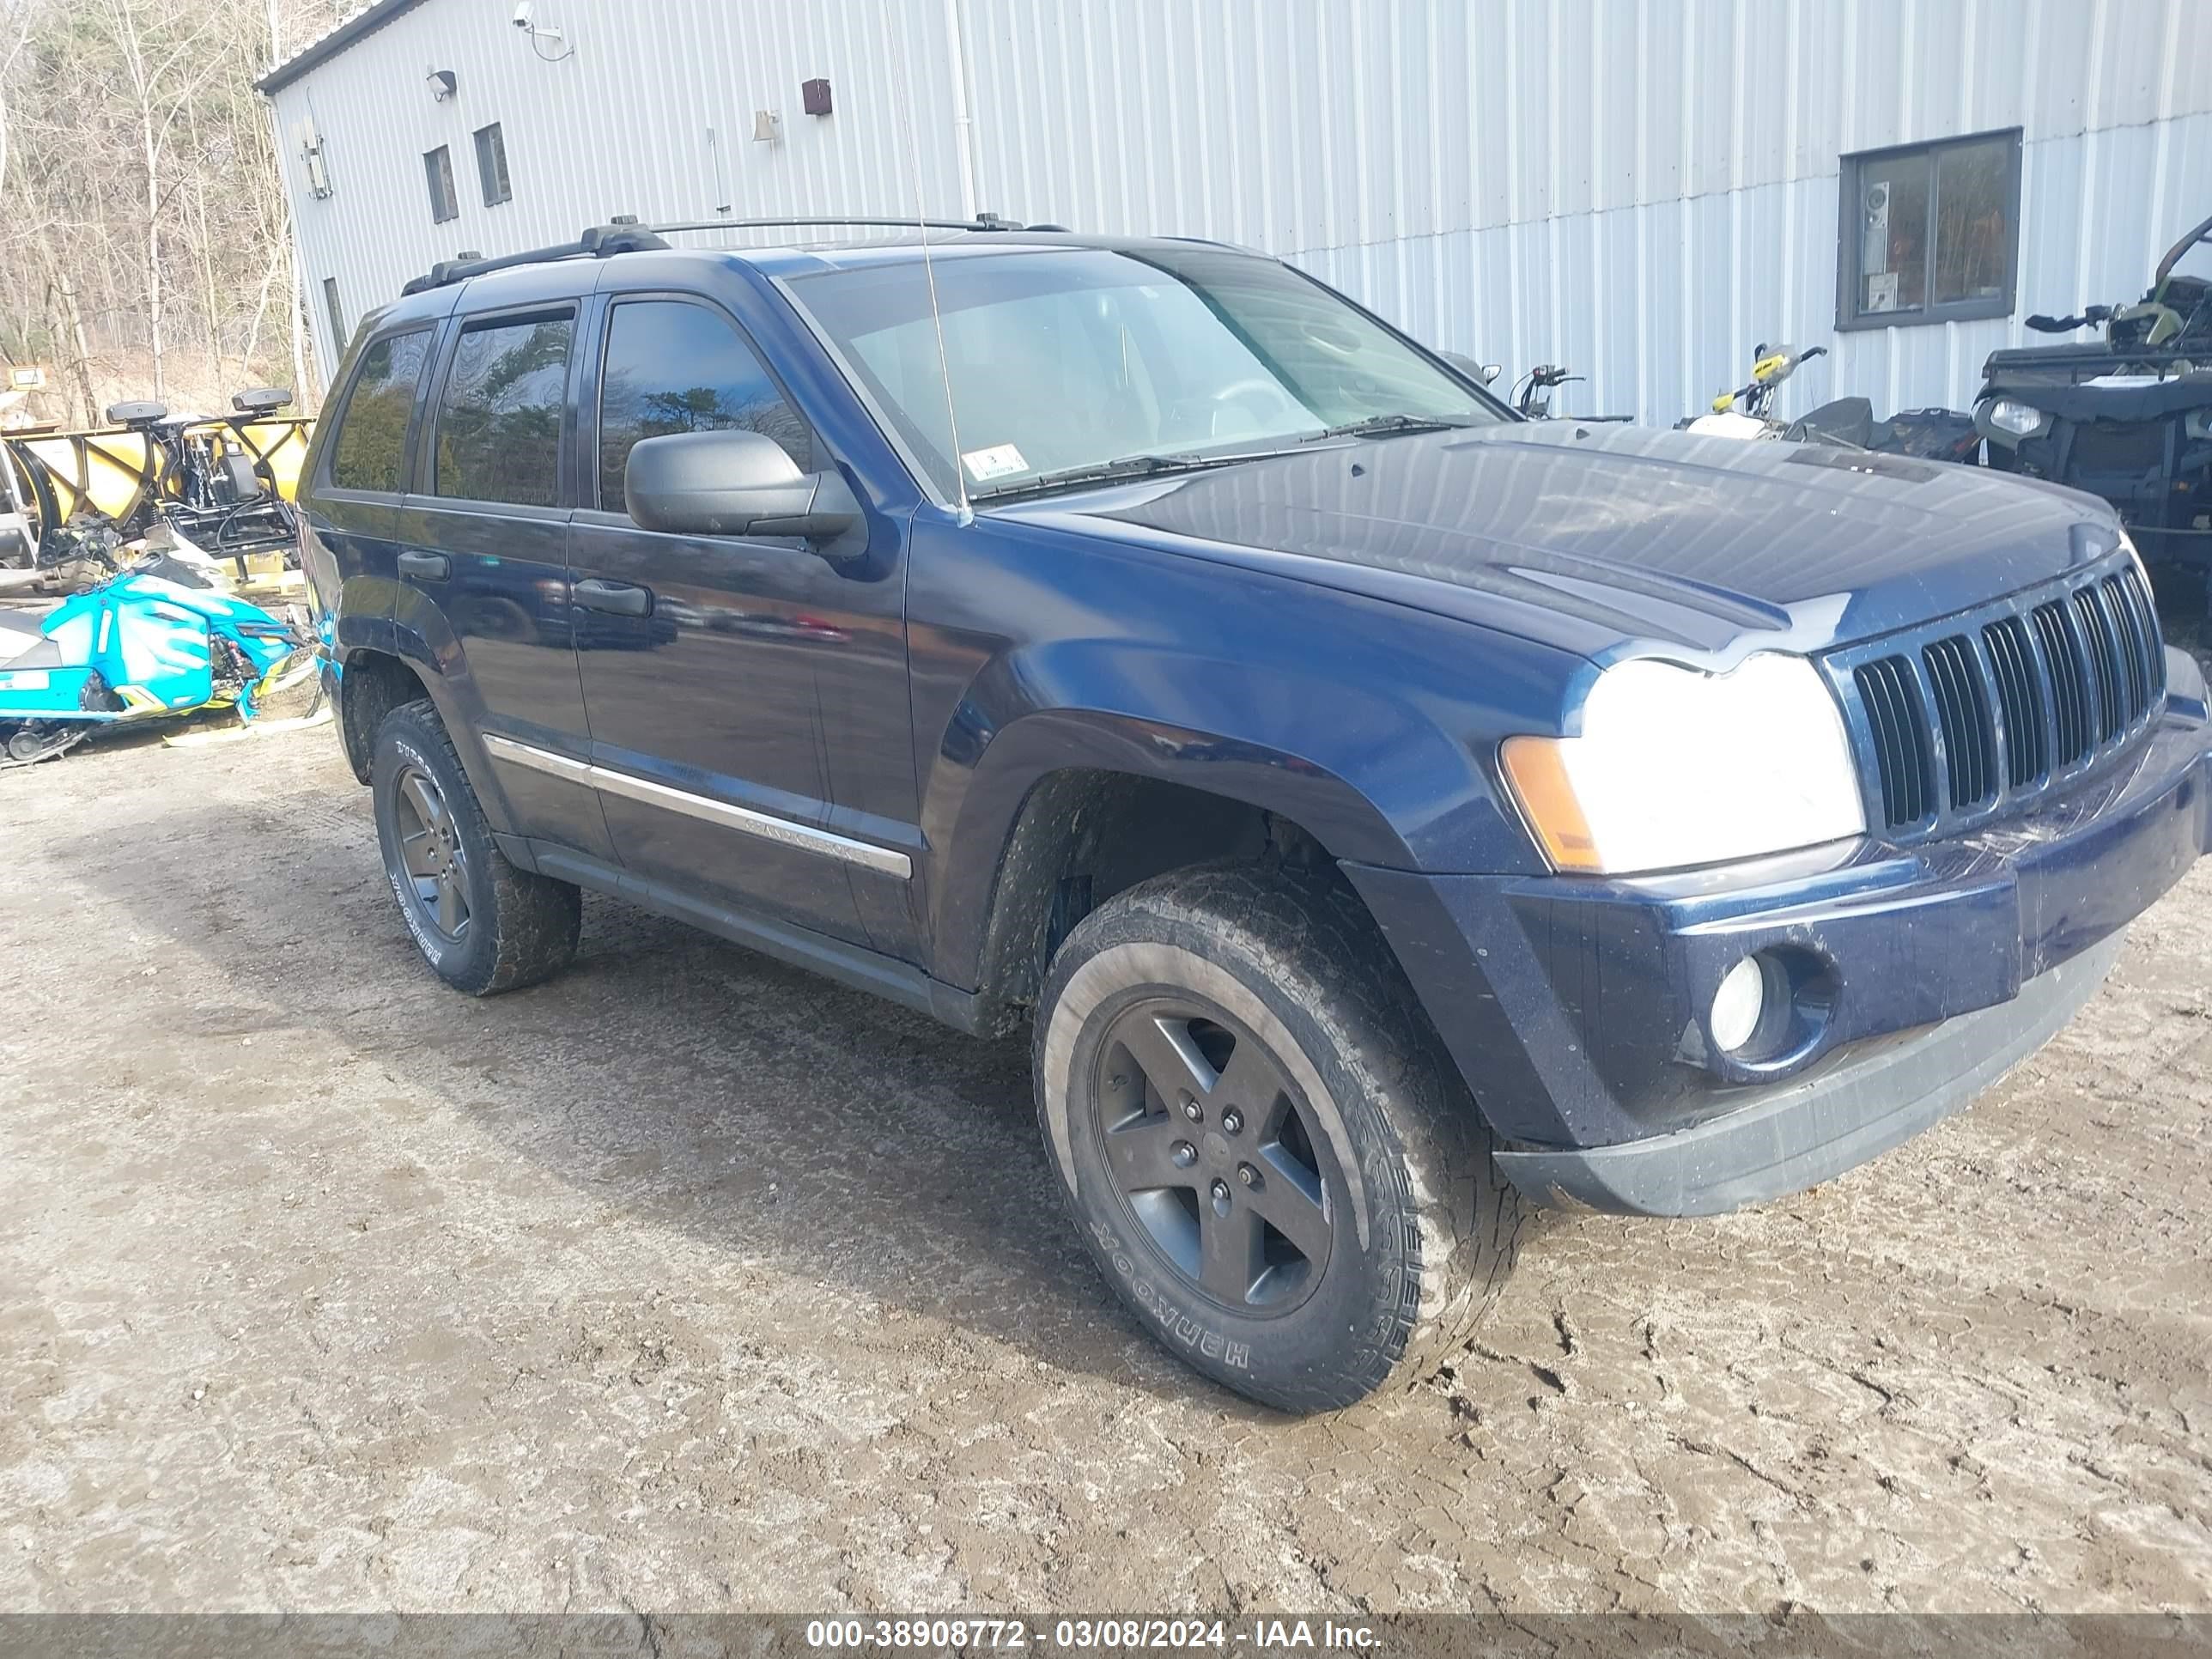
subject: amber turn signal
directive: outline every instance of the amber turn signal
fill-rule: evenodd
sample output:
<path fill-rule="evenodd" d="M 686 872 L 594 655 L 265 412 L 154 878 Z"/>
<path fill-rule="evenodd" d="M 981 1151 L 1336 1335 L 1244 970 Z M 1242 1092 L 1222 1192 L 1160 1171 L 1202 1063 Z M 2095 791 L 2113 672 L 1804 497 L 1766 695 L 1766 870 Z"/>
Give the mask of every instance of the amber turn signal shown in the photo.
<path fill-rule="evenodd" d="M 1521 734 L 1506 739 L 1500 748 L 1501 767 L 1524 817 L 1553 867 L 1563 872 L 1597 873 L 1603 868 L 1596 844 L 1567 774 L 1562 739 Z"/>

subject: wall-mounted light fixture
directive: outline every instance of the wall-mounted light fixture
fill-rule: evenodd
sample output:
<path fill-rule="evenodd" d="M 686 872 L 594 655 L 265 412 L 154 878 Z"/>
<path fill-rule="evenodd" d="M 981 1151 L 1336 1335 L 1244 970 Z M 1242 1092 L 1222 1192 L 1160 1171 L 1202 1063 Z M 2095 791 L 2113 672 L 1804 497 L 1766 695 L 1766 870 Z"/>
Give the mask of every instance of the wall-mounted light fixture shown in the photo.
<path fill-rule="evenodd" d="M 294 134 L 312 196 L 317 199 L 329 198 L 333 192 L 321 138 L 310 122 L 303 121 L 295 125 Z"/>
<path fill-rule="evenodd" d="M 831 88 L 828 79 L 817 77 L 803 82 L 801 88 L 803 112 L 809 116 L 825 117 L 832 112 Z"/>
<path fill-rule="evenodd" d="M 771 110 L 758 110 L 755 115 L 753 137 L 756 143 L 775 143 L 781 137 L 780 114 Z"/>
<path fill-rule="evenodd" d="M 431 70 L 426 77 L 434 102 L 443 102 L 454 96 L 457 89 L 457 76 L 452 70 Z"/>

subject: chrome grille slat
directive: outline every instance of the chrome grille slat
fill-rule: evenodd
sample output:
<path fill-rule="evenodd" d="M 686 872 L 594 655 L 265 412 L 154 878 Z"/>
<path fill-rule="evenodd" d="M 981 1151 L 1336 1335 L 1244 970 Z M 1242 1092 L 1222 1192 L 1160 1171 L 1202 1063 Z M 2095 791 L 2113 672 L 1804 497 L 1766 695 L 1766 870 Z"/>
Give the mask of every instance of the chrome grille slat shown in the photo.
<path fill-rule="evenodd" d="M 1876 752 L 1892 825 L 1916 823 L 1929 812 L 1930 738 L 1909 662 L 1902 656 L 1892 656 L 1860 666 L 1856 676 L 1875 734 Z"/>
<path fill-rule="evenodd" d="M 2055 601 L 2037 606 L 2033 615 L 2044 653 L 2057 723 L 2056 763 L 2062 768 L 2075 765 L 2087 755 L 2091 745 L 2091 706 L 2086 665 L 2075 647 L 2075 635 L 2063 605 Z"/>
<path fill-rule="evenodd" d="M 2092 705 L 2098 720 L 2099 742 L 2110 743 L 2124 725 L 2117 650 L 2094 585 L 2074 592 L 2069 601 L 2077 639 L 2094 690 Z"/>
<path fill-rule="evenodd" d="M 1981 805 L 1995 794 L 1995 733 L 1988 700 L 1984 693 L 1972 643 L 1965 635 L 1951 635 L 1931 643 L 1923 652 L 1943 738 L 1950 806 L 1959 808 Z"/>
<path fill-rule="evenodd" d="M 2004 617 L 1984 628 L 1984 638 L 1997 684 L 2005 727 L 2008 784 L 2015 790 L 2027 787 L 2044 775 L 2048 768 L 2045 702 L 2026 626 L 2017 617 Z"/>

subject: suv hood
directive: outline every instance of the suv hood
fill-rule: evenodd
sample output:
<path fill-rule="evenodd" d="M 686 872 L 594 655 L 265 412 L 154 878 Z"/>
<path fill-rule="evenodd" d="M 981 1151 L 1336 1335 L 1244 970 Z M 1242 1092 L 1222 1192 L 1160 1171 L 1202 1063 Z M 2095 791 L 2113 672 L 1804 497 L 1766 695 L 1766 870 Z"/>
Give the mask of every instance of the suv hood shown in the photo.
<path fill-rule="evenodd" d="M 1720 667 L 1757 648 L 1819 651 L 1965 609 L 2101 557 L 2119 535 L 2110 509 L 2087 495 L 1971 469 L 1809 444 L 1735 441 L 1563 419 L 1317 447 L 1309 452 L 993 510 L 1072 531 L 1255 568 L 1458 617 L 1601 660 L 1655 652 Z"/>

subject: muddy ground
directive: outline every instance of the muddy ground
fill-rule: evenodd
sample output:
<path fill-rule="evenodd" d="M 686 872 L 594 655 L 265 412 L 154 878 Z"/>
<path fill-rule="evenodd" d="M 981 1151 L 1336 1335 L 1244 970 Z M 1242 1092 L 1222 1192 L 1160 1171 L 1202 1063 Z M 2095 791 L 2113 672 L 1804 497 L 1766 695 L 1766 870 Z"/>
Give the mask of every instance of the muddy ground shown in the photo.
<path fill-rule="evenodd" d="M 1863 1171 L 1760 1213 L 1686 1224 L 1557 1217 L 1534 1229 L 1497 1321 L 1448 1378 L 1320 1421 L 1278 1419 L 1203 1384 L 1156 1350 L 1071 1243 L 1034 1131 L 1023 1044 L 983 1044 L 611 902 L 589 900 L 581 962 L 554 985 L 483 1003 L 444 991 L 421 966 L 379 874 L 368 809 L 325 728 L 197 751 L 112 744 L 0 779 L 0 947 L 9 1004 L 0 1064 L 0 1608 L 1327 1609 L 2212 1609 L 2212 866 L 2139 921 L 2115 979 L 2065 1034 L 1973 1110 Z"/>

